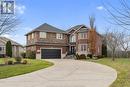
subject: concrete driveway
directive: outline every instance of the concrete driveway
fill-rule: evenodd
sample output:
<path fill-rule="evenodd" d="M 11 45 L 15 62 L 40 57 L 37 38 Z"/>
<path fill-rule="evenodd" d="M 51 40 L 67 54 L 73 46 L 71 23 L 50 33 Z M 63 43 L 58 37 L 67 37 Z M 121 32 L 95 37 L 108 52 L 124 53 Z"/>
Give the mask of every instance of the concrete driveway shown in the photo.
<path fill-rule="evenodd" d="M 31 73 L 23 75 L 13 77 L 5 79 L 1 79 L 0 82 L 0 87 L 107 87 L 116 79 L 117 75 L 116 71 L 113 69 L 109 67 L 95 63 L 90 62 L 82 61 L 67 59 L 61 59 L 57 60 L 48 60 L 54 62 L 55 64 L 54 66 L 41 70 Z"/>

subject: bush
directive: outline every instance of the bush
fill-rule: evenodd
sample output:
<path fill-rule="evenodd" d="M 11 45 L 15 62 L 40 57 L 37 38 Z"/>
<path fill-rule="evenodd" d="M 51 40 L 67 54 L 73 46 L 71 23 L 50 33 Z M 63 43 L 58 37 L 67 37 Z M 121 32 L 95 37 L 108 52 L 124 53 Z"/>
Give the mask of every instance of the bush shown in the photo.
<path fill-rule="evenodd" d="M 15 60 L 17 63 L 21 63 L 22 59 L 21 57 L 16 57 Z"/>
<path fill-rule="evenodd" d="M 26 52 L 22 52 L 21 54 L 22 58 L 26 58 Z"/>
<path fill-rule="evenodd" d="M 76 55 L 76 59 L 79 59 L 80 56 L 77 54 Z"/>
<path fill-rule="evenodd" d="M 8 63 L 8 65 L 13 65 L 15 63 L 11 60 L 9 60 Z"/>
<path fill-rule="evenodd" d="M 94 56 L 91 54 L 87 54 L 87 57 L 92 58 Z"/>
<path fill-rule="evenodd" d="M 99 55 L 98 54 L 97 59 L 104 58 L 104 56 L 103 55 Z"/>
<path fill-rule="evenodd" d="M 29 62 L 27 60 L 23 60 L 22 64 L 27 64 Z"/>
<path fill-rule="evenodd" d="M 30 59 L 36 59 L 36 53 L 37 52 L 28 50 L 26 53 L 26 57 Z"/>
<path fill-rule="evenodd" d="M 85 54 L 81 54 L 79 57 L 79 59 L 86 59 L 86 58 Z"/>

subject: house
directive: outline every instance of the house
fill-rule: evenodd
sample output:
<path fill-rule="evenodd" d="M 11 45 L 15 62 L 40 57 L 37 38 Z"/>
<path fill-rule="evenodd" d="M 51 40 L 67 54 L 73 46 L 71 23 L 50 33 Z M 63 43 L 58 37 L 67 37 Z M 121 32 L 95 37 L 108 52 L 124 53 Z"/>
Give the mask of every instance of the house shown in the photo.
<path fill-rule="evenodd" d="M 6 45 L 7 41 L 11 41 L 12 47 L 12 57 L 20 57 L 21 56 L 21 52 L 25 51 L 24 50 L 24 47 L 20 44 L 12 40 L 5 37 L 0 37 L 0 57 L 5 57 L 6 53 Z"/>
<path fill-rule="evenodd" d="M 40 26 L 28 33 L 26 35 L 27 44 L 26 48 L 27 52 L 28 50 L 35 51 L 36 53 L 36 57 L 37 59 L 48 58 L 63 58 L 68 54 L 76 54 L 76 53 L 80 54 L 84 54 L 86 55 L 90 53 L 89 51 L 88 44 L 88 32 L 89 28 L 84 25 L 79 25 L 75 26 L 70 29 L 66 31 L 64 31 L 48 24 L 46 23 L 44 23 L 44 24 Z M 96 44 L 97 48 L 95 55 L 101 55 L 101 46 L 102 44 L 101 37 L 98 33 L 97 35 L 98 39 Z"/>

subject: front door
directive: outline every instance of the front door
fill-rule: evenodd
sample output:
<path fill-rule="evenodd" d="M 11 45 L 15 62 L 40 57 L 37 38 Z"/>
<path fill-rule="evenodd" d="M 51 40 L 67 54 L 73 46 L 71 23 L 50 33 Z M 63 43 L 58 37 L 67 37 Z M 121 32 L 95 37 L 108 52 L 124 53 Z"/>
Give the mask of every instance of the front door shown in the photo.
<path fill-rule="evenodd" d="M 71 46 L 71 54 L 75 54 L 75 46 Z"/>

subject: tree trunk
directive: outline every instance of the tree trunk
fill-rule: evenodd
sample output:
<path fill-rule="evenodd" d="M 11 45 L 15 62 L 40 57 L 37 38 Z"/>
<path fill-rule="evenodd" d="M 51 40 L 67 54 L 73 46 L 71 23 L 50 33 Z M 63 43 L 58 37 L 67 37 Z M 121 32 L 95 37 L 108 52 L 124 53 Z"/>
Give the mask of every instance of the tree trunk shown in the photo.
<path fill-rule="evenodd" d="M 112 60 L 115 61 L 115 51 L 113 49 L 112 54 Z"/>

